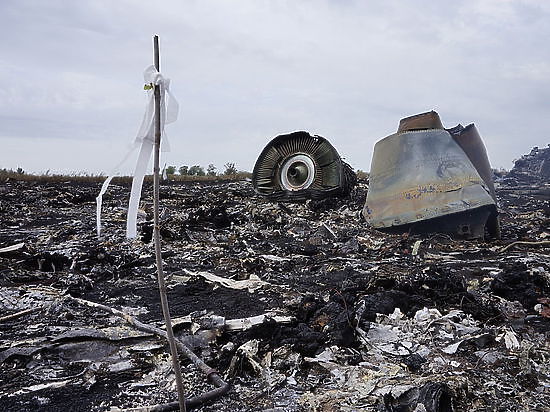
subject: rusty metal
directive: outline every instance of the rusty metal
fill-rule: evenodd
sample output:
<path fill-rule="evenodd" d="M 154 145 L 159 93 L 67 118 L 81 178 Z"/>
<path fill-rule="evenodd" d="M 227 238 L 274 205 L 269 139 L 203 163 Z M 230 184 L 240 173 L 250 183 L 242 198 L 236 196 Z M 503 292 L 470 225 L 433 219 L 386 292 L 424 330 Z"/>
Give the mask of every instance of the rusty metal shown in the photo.
<path fill-rule="evenodd" d="M 444 129 L 443 125 L 438 114 L 434 111 L 424 113 L 415 115 L 401 119 L 399 125 L 397 133 L 416 130 L 439 129 Z"/>
<path fill-rule="evenodd" d="M 483 238 L 487 230 L 492 237 L 499 236 L 496 202 L 486 151 L 474 125 L 449 130 L 444 129 L 437 113 L 433 111 L 403 119 L 400 123 L 399 131 L 376 143 L 371 167 L 369 188 L 363 214 L 367 221 L 376 228 L 388 231 L 420 233 L 433 232 L 444 232 L 467 238 Z"/>
<path fill-rule="evenodd" d="M 252 179 L 253 186 L 256 192 L 273 200 L 282 201 L 298 201 L 310 198 L 319 199 L 335 196 L 346 196 L 356 184 L 356 175 L 348 164 L 342 161 L 337 151 L 327 139 L 317 135 L 311 135 L 304 131 L 299 131 L 288 134 L 279 135 L 269 142 L 260 155 L 254 167 Z"/>

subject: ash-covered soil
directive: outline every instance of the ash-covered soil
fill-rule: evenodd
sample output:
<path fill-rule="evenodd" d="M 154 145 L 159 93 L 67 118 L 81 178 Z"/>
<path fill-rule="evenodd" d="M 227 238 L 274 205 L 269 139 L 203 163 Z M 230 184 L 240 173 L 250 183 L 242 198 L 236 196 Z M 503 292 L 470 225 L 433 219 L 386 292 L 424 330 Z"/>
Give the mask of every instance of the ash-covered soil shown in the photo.
<path fill-rule="evenodd" d="M 349 198 L 290 204 L 274 204 L 254 194 L 250 182 L 214 183 L 165 183 L 161 188 L 163 252 L 171 312 L 177 335 L 233 386 L 228 395 L 202 407 L 200 411 L 545 411 L 550 407 L 550 280 L 548 183 L 519 181 L 512 175 L 497 182 L 501 210 L 502 240 L 490 242 L 454 240 L 445 235 L 424 236 L 388 235 L 372 230 L 360 217 L 368 186 L 361 182 Z M 177 400 L 167 347 L 163 340 L 137 330 L 119 318 L 72 300 L 71 296 L 122 310 L 146 323 L 162 326 L 152 242 L 152 187 L 145 185 L 138 239 L 125 240 L 125 211 L 130 187 L 113 185 L 103 199 L 103 236 L 98 240 L 95 231 L 95 200 L 100 184 L 19 182 L 9 180 L 0 184 L 0 408 L 15 411 L 94 411 L 143 407 Z M 213 389 L 203 374 L 181 356 L 186 393 L 191 396 Z M 268 313 L 263 323 L 255 325 L 232 321 Z M 534 243 L 515 244 L 503 251 L 504 247 L 518 240 Z"/>

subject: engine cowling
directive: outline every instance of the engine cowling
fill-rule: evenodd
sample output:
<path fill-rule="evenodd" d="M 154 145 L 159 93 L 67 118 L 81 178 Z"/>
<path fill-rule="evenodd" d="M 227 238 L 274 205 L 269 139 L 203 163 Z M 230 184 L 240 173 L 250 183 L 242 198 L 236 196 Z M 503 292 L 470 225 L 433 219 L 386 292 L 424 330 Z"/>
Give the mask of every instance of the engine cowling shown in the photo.
<path fill-rule="evenodd" d="M 291 133 L 279 135 L 270 141 L 261 153 L 255 164 L 252 179 L 254 189 L 259 194 L 278 201 L 296 201 L 310 198 L 319 199 L 335 196 L 344 196 L 350 193 L 356 182 L 356 175 L 348 164 L 342 161 L 337 151 L 326 138 L 316 135 L 311 135 L 303 130 Z"/>

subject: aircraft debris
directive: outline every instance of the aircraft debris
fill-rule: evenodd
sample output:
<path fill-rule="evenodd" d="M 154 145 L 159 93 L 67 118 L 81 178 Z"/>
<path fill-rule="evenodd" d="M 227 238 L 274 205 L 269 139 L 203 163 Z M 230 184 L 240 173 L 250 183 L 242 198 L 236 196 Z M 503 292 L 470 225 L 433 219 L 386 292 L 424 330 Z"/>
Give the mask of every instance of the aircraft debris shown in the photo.
<path fill-rule="evenodd" d="M 252 182 L 256 192 L 273 200 L 282 201 L 293 201 L 304 200 L 309 198 L 316 199 L 348 195 L 355 185 L 357 178 L 351 167 L 346 163 L 342 161 L 338 153 L 328 140 L 318 135 L 311 135 L 303 130 L 287 134 L 280 135 L 271 140 L 261 153 L 255 165 L 252 178 Z"/>
<path fill-rule="evenodd" d="M 160 188 L 164 206 L 170 211 L 161 223 L 164 262 L 168 272 L 167 286 L 176 337 L 207 364 L 204 370 L 184 355 L 180 356 L 184 382 L 191 395 L 229 389 L 218 380 L 209 382 L 205 374 L 215 367 L 221 379 L 232 387 L 224 397 L 202 404 L 200 411 L 309 411 L 482 410 L 543 411 L 550 402 L 550 263 L 548 203 L 540 194 L 549 180 L 503 173 L 496 180 L 495 191 L 501 214 L 502 239 L 490 243 L 464 241 L 445 234 L 395 234 L 378 231 L 356 218 L 366 203 L 367 183 L 361 180 L 350 197 L 286 203 L 284 208 L 255 193 L 250 182 L 167 183 Z M 156 285 L 153 248 L 150 239 L 151 215 L 138 222 L 136 239 L 125 239 L 125 206 L 131 186 L 117 182 L 103 199 L 103 237 L 99 241 L 95 234 L 95 195 L 100 184 L 81 182 L 44 183 L 9 180 L 0 194 L 0 249 L 23 243 L 26 247 L 0 254 L 0 367 L 0 406 L 3 410 L 34 411 L 67 410 L 68 401 L 73 409 L 94 411 L 166 408 L 178 399 L 165 342 L 154 331 L 164 332 Z M 147 332 L 121 319 L 132 319 L 153 327 Z M 83 301 L 99 304 L 117 311 L 105 311 Z M 33 308 L 23 316 L 4 318 Z M 535 245 L 514 242 L 542 242 Z"/>
<path fill-rule="evenodd" d="M 491 170 L 485 148 L 477 130 L 473 124 L 466 127 L 459 125 L 451 129 L 444 129 L 437 113 L 432 111 L 402 119 L 397 132 L 377 142 L 374 149 L 370 177 L 370 183 L 363 214 L 366 220 L 377 229 L 395 232 L 422 233 L 448 233 L 469 239 L 484 238 L 486 232 L 493 238 L 500 237 L 496 197 Z"/>

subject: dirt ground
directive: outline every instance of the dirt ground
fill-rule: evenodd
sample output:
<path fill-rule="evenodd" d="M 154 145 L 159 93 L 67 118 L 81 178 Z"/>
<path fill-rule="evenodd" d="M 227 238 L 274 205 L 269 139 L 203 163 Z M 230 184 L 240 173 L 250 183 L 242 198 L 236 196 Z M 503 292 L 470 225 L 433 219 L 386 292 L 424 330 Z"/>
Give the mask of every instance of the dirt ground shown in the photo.
<path fill-rule="evenodd" d="M 489 242 L 454 240 L 445 235 L 416 236 L 383 234 L 368 227 L 361 217 L 368 184 L 361 181 L 349 198 L 289 204 L 272 203 L 254 194 L 250 182 L 210 183 L 164 183 L 161 190 L 163 253 L 170 306 L 177 336 L 231 384 L 230 393 L 198 410 L 209 411 L 542 411 L 550 409 L 550 232 L 548 183 L 524 181 L 514 174 L 500 176 L 496 186 L 501 210 L 502 240 Z M 8 180 L 0 184 L 0 407 L 7 411 L 100 411 L 143 407 L 177 400 L 166 341 L 136 329 L 116 316 L 82 304 L 77 298 L 117 308 L 145 323 L 162 326 L 152 244 L 152 198 L 150 185 L 145 184 L 137 240 L 125 239 L 125 211 L 130 187 L 113 184 L 103 199 L 103 236 L 98 240 L 95 230 L 95 200 L 100 184 L 67 182 L 47 183 Z M 213 389 L 203 374 L 182 355 L 184 382 L 188 397 Z M 237 320 L 265 314 L 261 324 Z M 537 242 L 510 246 L 515 241 Z"/>

